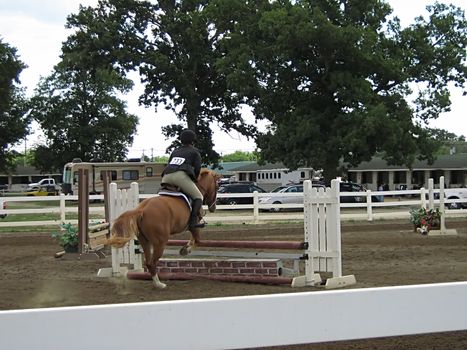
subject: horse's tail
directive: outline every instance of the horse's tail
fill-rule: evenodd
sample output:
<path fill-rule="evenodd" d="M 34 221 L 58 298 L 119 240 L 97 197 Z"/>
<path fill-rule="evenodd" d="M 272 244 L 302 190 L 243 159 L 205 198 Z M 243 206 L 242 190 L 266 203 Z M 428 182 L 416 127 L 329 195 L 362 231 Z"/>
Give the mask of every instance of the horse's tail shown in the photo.
<path fill-rule="evenodd" d="M 117 248 L 121 248 L 138 234 L 139 230 L 139 221 L 142 217 L 142 211 L 137 209 L 133 210 L 130 210 L 123 213 L 115 220 L 112 226 L 111 233 L 111 237 L 106 241 L 105 245 L 110 245 Z"/>

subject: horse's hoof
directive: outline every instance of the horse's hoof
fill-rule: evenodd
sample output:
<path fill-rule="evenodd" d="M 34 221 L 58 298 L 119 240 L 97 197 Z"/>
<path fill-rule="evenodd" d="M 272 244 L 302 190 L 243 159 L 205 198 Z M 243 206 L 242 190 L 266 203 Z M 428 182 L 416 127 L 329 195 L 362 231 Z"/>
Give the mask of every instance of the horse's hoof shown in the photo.
<path fill-rule="evenodd" d="M 181 248 L 179 252 L 181 256 L 185 256 L 189 254 L 191 252 L 191 248 L 186 246 L 185 246 Z"/>
<path fill-rule="evenodd" d="M 168 286 L 164 283 L 160 282 L 156 283 L 158 282 L 154 282 L 154 286 L 158 289 L 163 289 L 167 287 Z"/>

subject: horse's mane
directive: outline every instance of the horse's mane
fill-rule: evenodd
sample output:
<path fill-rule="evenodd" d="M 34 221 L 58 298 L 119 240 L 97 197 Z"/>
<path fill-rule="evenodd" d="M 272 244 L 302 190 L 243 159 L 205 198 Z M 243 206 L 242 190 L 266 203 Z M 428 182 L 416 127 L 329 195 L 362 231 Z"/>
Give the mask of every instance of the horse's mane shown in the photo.
<path fill-rule="evenodd" d="M 199 178 L 203 177 L 209 174 L 212 174 L 215 178 L 216 180 L 220 178 L 221 176 L 221 175 L 207 168 L 201 168 L 199 176 Z"/>
<path fill-rule="evenodd" d="M 201 168 L 200 173 L 199 175 L 201 176 L 203 175 L 211 172 L 209 169 L 205 168 Z"/>

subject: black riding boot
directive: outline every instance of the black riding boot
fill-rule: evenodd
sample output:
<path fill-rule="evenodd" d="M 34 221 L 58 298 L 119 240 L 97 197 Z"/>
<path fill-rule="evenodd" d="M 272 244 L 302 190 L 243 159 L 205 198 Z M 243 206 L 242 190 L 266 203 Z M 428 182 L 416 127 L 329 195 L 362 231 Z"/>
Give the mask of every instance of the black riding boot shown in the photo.
<path fill-rule="evenodd" d="M 194 199 L 192 203 L 192 209 L 189 221 L 189 229 L 202 228 L 205 226 L 204 223 L 199 223 L 198 220 L 199 213 L 202 206 L 202 199 Z"/>

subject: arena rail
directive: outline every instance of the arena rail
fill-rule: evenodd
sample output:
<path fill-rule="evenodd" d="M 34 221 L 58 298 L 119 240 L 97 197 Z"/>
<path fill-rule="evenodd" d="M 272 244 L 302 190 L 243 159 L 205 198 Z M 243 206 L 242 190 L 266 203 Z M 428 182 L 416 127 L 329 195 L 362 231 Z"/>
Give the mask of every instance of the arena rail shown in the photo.
<path fill-rule="evenodd" d="M 363 192 L 340 192 L 341 197 L 361 197 L 363 201 L 356 203 L 340 203 L 341 211 L 341 220 L 365 220 L 369 221 L 384 219 L 409 219 L 409 209 L 422 206 L 428 207 L 427 197 L 439 193 L 439 189 L 427 189 L 423 188 L 419 190 Z M 0 208 L 0 215 L 5 214 L 12 217 L 19 214 L 56 214 L 57 218 L 53 220 L 42 220 L 26 221 L 7 219 L 0 219 L 0 227 L 58 226 L 62 223 L 77 223 L 77 219 L 70 219 L 68 214 L 76 215 L 78 211 L 76 204 L 79 196 L 66 196 L 62 194 L 58 196 L 38 197 L 0 197 L 0 201 L 6 201 L 9 205 L 7 209 Z M 303 204 L 291 204 L 267 205 L 259 203 L 259 198 L 266 195 L 273 197 L 273 193 L 262 194 L 258 193 L 240 195 L 253 198 L 253 204 L 225 205 L 217 205 L 217 212 L 209 214 L 209 223 L 256 223 L 280 221 L 303 221 Z M 56 207 L 46 206 L 42 208 L 16 209 L 18 203 L 43 202 L 51 202 L 51 201 L 59 203 Z M 467 209 L 445 210 L 446 217 L 467 217 Z M 90 215 L 104 217 L 104 206 L 89 206 Z M 268 211 L 273 207 L 280 209 L 293 209 L 297 212 L 288 212 L 272 213 Z M 445 199 L 444 203 L 465 203 L 465 199 Z M 388 199 L 382 202 L 372 202 L 372 196 L 383 196 Z M 103 195 L 90 195 L 90 201 L 103 201 Z M 239 197 L 239 194 L 219 194 L 218 197 Z M 140 199 L 149 198 L 155 194 L 140 195 Z M 303 197 L 301 193 L 290 194 L 291 197 Z M 251 215 L 244 212 L 238 213 L 238 210 L 249 210 Z M 436 199 L 433 204 L 439 205 L 440 200 Z"/>
<path fill-rule="evenodd" d="M 467 330 L 467 282 L 449 283 L 327 291 L 170 301 L 21 310 L 0 311 L 0 328 L 2 332 L 0 339 L 0 349 L 19 350 L 39 347 L 50 350 L 81 350 L 86 342 L 99 349 L 157 348 L 164 349 L 232 349 L 326 342 Z M 88 340 L 76 340 L 77 330 Z"/>

